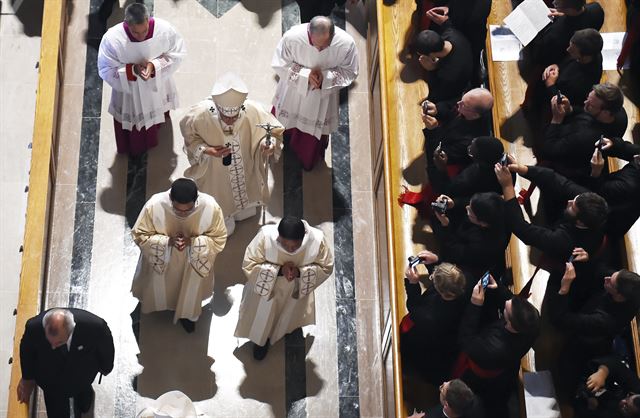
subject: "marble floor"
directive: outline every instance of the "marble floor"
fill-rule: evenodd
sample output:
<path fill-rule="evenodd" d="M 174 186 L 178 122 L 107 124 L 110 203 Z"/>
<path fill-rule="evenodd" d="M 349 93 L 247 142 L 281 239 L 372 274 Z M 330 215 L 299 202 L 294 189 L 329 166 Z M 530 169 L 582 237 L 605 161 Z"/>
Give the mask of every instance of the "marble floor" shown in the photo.
<path fill-rule="evenodd" d="M 244 249 L 263 221 L 257 216 L 240 223 L 217 262 L 214 298 L 204 309 L 195 333 L 187 335 L 181 327 L 172 325 L 169 312 L 142 315 L 138 342 L 133 334 L 131 316 L 137 302 L 129 291 L 139 252 L 130 237 L 130 228 L 146 199 L 168 187 L 188 167 L 178 123 L 187 108 L 207 96 L 217 76 L 230 69 L 240 74 L 250 89 L 249 97 L 268 107 L 277 84 L 269 62 L 283 31 L 299 22 L 299 11 L 294 0 L 145 0 L 156 16 L 171 22 L 182 35 L 189 53 L 175 76 L 181 104 L 161 130 L 161 144 L 140 161 L 116 154 L 112 118 L 107 112 L 111 89 L 97 77 L 96 62 L 100 31 L 93 16 L 99 9 L 100 0 L 75 0 L 70 13 L 65 42 L 64 77 L 61 92 L 60 139 L 52 219 L 50 260 L 42 309 L 58 306 L 83 307 L 103 317 L 110 325 L 116 344 L 115 369 L 96 387 L 95 417 L 132 417 L 158 395 L 170 390 L 180 390 L 193 399 L 199 412 L 211 417 L 383 417 L 383 393 L 378 284 L 371 280 L 374 235 L 369 132 L 367 58 L 365 42 L 366 25 L 362 3 L 334 12 L 336 22 L 355 38 L 359 48 L 361 72 L 356 82 L 341 95 L 339 132 L 333 135 L 325 160 L 311 172 L 303 172 L 294 158 L 286 153 L 280 161 L 272 165 L 273 196 L 266 215 L 267 224 L 287 214 L 297 214 L 324 231 L 335 249 L 336 266 L 334 275 L 316 292 L 316 325 L 290 335 L 272 347 L 265 361 L 257 362 L 251 356 L 251 343 L 233 336 L 244 279 L 240 267 Z M 127 1 L 116 1 L 108 26 L 121 21 Z M 46 416 L 41 398 L 37 415 Z"/>
<path fill-rule="evenodd" d="M 0 291 L 0 389 L 0 416 L 6 416 L 8 389 L 11 370 L 9 360 L 12 356 L 15 321 L 13 313 L 17 303 L 21 264 L 21 246 L 23 241 L 31 151 L 31 145 L 38 74 L 38 65 L 40 50 L 40 28 L 42 21 L 42 4 L 37 1 L 25 2 L 18 6 L 17 2 L 1 1 L 0 6 L 0 150 L 0 237 L 0 268 L 2 280 Z"/>

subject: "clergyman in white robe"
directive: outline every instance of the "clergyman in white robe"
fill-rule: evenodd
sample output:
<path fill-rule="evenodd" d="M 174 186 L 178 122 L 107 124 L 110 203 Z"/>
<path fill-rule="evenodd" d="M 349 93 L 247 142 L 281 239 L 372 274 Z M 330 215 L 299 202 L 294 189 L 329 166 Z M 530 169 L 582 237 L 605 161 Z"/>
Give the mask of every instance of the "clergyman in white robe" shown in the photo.
<path fill-rule="evenodd" d="M 268 182 L 269 170 L 269 160 L 277 161 L 281 155 L 283 129 L 273 115 L 265 111 L 259 103 L 246 99 L 247 91 L 243 82 L 234 74 L 228 73 L 216 82 L 212 96 L 191 107 L 181 121 L 180 126 L 185 143 L 184 149 L 192 166 L 185 171 L 184 175 L 195 180 L 200 190 L 214 197 L 223 210 L 228 236 L 233 233 L 236 221 L 240 221 L 255 215 L 258 208 L 267 204 L 270 195 Z M 224 166 L 223 159 L 210 154 L 211 148 L 223 148 L 228 146 L 231 150 L 229 165 Z M 266 131 L 257 124 L 268 124 L 274 127 L 270 141 L 271 157 L 266 152 L 267 146 L 265 137 Z M 227 118 L 220 114 L 221 110 L 228 113 Z M 229 126 L 225 121 L 233 121 Z"/>
<path fill-rule="evenodd" d="M 243 270 L 247 278 L 243 294 L 235 336 L 249 339 L 258 346 L 264 346 L 269 338 L 271 346 L 285 335 L 300 327 L 315 324 L 315 307 L 314 290 L 330 276 L 333 270 L 333 256 L 322 231 L 309 225 L 303 221 L 306 232 L 301 245 L 295 252 L 289 253 L 277 242 L 279 235 L 277 225 L 264 225 L 246 249 L 243 265 Z M 291 281 L 279 274 L 283 265 L 291 261 L 300 271 L 300 276 Z"/>
<path fill-rule="evenodd" d="M 109 112 L 113 117 L 118 153 L 127 153 L 138 155 L 157 145 L 157 134 L 160 125 L 164 123 L 169 111 L 178 108 L 178 97 L 176 87 L 172 76 L 178 68 L 186 53 L 182 38 L 168 22 L 158 18 L 148 18 L 149 29 L 145 40 L 141 41 L 136 40 L 131 33 L 126 22 L 119 23 L 107 31 L 100 44 L 98 55 L 98 70 L 100 77 L 110 85 L 112 90 Z M 134 68 L 135 64 L 144 64 L 148 62 L 153 63 L 154 75 L 146 80 L 135 74 Z"/>
<path fill-rule="evenodd" d="M 334 26 L 335 31 L 327 47 L 321 50 L 313 44 L 309 29 L 310 22 L 295 26 L 284 34 L 277 47 L 272 60 L 272 66 L 278 75 L 279 79 L 273 102 L 276 117 L 287 130 L 285 134 L 291 136 L 290 145 L 301 161 L 305 169 L 310 170 L 324 154 L 324 150 L 328 144 L 328 136 L 338 128 L 339 89 L 350 85 L 358 76 L 358 52 L 353 38 L 343 30 Z M 314 70 L 322 72 L 322 88 L 311 88 L 310 77 Z"/>
<path fill-rule="evenodd" d="M 132 294 L 140 300 L 142 313 L 166 310 L 175 311 L 174 322 L 182 318 L 194 321 L 201 315 L 201 303 L 212 296 L 214 281 L 214 263 L 217 254 L 223 250 L 226 242 L 226 232 L 222 212 L 214 198 L 204 193 L 199 193 L 192 211 L 185 216 L 178 216 L 174 210 L 170 196 L 170 190 L 152 196 L 144 206 L 132 230 L 133 239 L 140 248 L 141 253 L 132 286 Z M 170 239 L 181 234 L 187 239 L 187 247 L 181 251 L 170 245 Z"/>

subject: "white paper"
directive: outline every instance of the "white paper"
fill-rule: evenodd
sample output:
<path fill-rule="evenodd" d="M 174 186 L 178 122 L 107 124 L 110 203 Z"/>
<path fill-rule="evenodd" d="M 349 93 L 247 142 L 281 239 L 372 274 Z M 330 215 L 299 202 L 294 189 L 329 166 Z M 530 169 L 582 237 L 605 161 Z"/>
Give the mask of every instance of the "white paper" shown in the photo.
<path fill-rule="evenodd" d="M 542 0 L 525 0 L 504 19 L 504 23 L 508 26 L 524 46 L 528 45 L 543 28 L 549 24 L 551 20 L 548 16 L 550 12 L 549 8 L 545 4 Z"/>
<path fill-rule="evenodd" d="M 526 416 L 532 418 L 561 418 L 559 405 L 556 399 L 554 386 L 551 374 L 548 370 L 536 372 L 525 372 L 523 376 L 524 393 L 525 397 Z"/>
<path fill-rule="evenodd" d="M 614 32 L 610 33 L 601 33 L 603 40 L 603 47 L 602 51 L 603 63 L 603 70 L 616 70 L 617 60 L 622 48 L 625 34 L 624 32 Z"/>
<path fill-rule="evenodd" d="M 522 47 L 522 45 L 518 39 L 507 26 L 490 25 L 489 29 L 490 33 L 491 49 L 492 59 L 494 62 L 505 61 L 518 61 Z"/>

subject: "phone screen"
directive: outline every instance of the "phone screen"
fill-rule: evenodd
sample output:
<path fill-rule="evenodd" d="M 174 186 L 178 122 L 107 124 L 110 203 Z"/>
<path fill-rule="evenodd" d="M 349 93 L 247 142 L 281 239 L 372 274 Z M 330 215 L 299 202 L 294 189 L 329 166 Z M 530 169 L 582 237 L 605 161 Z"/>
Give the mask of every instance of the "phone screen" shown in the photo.
<path fill-rule="evenodd" d="M 482 276 L 481 281 L 481 286 L 485 289 L 486 289 L 490 281 L 490 272 L 488 271 Z"/>

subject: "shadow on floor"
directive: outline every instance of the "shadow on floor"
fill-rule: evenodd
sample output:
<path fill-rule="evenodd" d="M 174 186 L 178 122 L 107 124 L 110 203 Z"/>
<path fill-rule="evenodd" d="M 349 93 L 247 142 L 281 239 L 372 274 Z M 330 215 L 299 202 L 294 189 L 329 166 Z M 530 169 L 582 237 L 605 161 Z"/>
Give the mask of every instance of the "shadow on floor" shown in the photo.
<path fill-rule="evenodd" d="M 208 356 L 209 335 L 212 315 L 211 305 L 206 305 L 203 309 L 194 333 L 188 334 L 179 323 L 173 324 L 173 312 L 165 311 L 141 315 L 140 330 L 140 352 L 138 356 L 139 363 L 145 368 L 137 378 L 137 392 L 142 396 L 155 399 L 166 392 L 173 390 L 180 390 L 195 402 L 212 398 L 216 393 L 218 389 L 215 379 L 215 375 L 211 369 L 214 360 Z"/>
<path fill-rule="evenodd" d="M 246 377 L 239 387 L 239 393 L 243 398 L 252 399 L 268 404 L 272 407 L 273 415 L 277 417 L 286 416 L 286 402 L 275 402 L 276 398 L 284 400 L 284 391 L 278 385 L 265 385 L 265 377 L 271 374 L 275 363 L 283 360 L 275 358 L 276 353 L 275 346 L 271 347 L 269 352 L 264 360 L 258 361 L 253 358 L 253 343 L 249 341 L 241 346 L 234 350 L 234 356 L 243 364 Z M 313 361 L 306 359 L 305 363 L 306 377 L 306 390 L 301 391 L 308 397 L 316 396 L 322 389 L 325 384 L 316 371 L 316 365 Z M 302 339 L 306 348 L 305 355 L 309 352 L 314 340 L 314 336 L 308 336 Z M 293 410 L 296 402 L 304 398 L 286 400 L 291 403 L 288 407 Z M 275 344 L 285 344 L 284 338 Z"/>
<path fill-rule="evenodd" d="M 23 33 L 29 37 L 41 37 L 42 31 L 44 0 L 11 0 L 7 3 L 2 4 L 2 13 L 7 14 L 15 13 L 15 15 L 23 25 Z M 73 7 L 70 3 L 67 7 L 70 13 Z"/>

